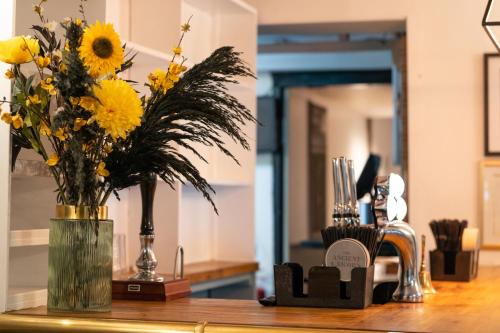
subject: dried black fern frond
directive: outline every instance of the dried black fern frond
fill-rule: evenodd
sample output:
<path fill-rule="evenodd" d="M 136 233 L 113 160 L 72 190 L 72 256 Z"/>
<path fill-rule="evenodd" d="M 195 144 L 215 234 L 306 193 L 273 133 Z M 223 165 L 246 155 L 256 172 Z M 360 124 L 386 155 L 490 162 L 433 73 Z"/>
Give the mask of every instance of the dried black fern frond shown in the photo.
<path fill-rule="evenodd" d="M 237 83 L 236 77 L 256 77 L 240 58 L 240 53 L 234 51 L 232 47 L 223 47 L 218 49 L 202 62 L 192 67 L 166 94 L 156 93 L 146 102 L 141 126 L 136 128 L 122 143 L 120 147 L 109 154 L 105 163 L 111 175 L 105 179 L 108 184 L 108 193 L 135 185 L 145 180 L 148 173 L 153 172 L 163 179 L 166 183 L 173 187 L 175 180 L 190 182 L 213 206 L 216 213 L 217 210 L 211 196 L 215 192 L 208 182 L 202 177 L 196 167 L 177 148 L 182 147 L 192 152 L 202 160 L 207 162 L 203 156 L 199 154 L 194 145 L 196 142 L 208 146 L 214 146 L 238 163 L 237 159 L 227 148 L 221 137 L 222 132 L 246 149 L 250 148 L 242 129 L 244 123 L 256 121 L 250 111 L 233 96 L 229 94 L 226 85 L 230 83 Z"/>
<path fill-rule="evenodd" d="M 83 27 L 72 22 L 66 27 L 64 27 L 66 31 L 66 37 L 68 44 L 68 49 L 66 53 L 64 64 L 67 68 L 65 71 L 59 71 L 55 73 L 55 86 L 65 98 L 91 95 L 91 87 L 97 82 L 88 73 L 81 58 L 78 50 L 83 34 Z"/>
<path fill-rule="evenodd" d="M 133 66 L 133 61 L 135 57 L 136 57 L 138 53 L 137 52 L 127 51 L 125 54 L 124 58 L 124 62 L 119 69 L 115 71 L 115 74 L 118 74 L 127 70 Z M 125 51 L 126 47 L 126 44 L 125 43 L 122 47 Z"/>
<path fill-rule="evenodd" d="M 16 132 L 15 131 L 11 131 L 11 169 L 12 173 L 15 169 L 15 166 L 18 155 L 20 153 L 21 149 L 31 149 L 31 145 L 29 141 L 24 137 L 20 135 Z"/>

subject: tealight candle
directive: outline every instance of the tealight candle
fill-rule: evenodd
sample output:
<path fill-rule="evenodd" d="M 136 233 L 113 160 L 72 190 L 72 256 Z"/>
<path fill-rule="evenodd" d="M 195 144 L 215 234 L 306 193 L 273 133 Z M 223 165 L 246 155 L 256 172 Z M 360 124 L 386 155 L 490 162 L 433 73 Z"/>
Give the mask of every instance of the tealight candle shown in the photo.
<path fill-rule="evenodd" d="M 479 247 L 479 232 L 478 228 L 465 228 L 463 233 L 462 240 L 462 250 L 465 251 L 473 251 L 478 249 Z"/>

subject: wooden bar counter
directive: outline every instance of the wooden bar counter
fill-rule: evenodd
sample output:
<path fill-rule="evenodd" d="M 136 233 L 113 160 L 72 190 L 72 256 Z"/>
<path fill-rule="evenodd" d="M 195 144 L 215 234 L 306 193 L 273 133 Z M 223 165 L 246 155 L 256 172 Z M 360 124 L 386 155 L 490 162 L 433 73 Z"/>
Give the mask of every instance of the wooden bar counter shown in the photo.
<path fill-rule="evenodd" d="M 390 332 L 500 332 L 500 267 L 480 267 L 478 280 L 468 283 L 446 282 L 433 282 L 438 292 L 436 295 L 426 296 L 425 303 L 419 304 L 390 303 L 383 305 L 374 305 L 364 310 L 304 308 L 263 307 L 255 301 L 241 300 L 194 299 L 181 299 L 164 303 L 114 301 L 112 312 L 99 314 L 94 313 L 80 314 L 47 313 L 45 307 L 23 310 L 0 315 L 0 332 L 100 332 L 273 332 L 356 332 L 367 331 Z"/>

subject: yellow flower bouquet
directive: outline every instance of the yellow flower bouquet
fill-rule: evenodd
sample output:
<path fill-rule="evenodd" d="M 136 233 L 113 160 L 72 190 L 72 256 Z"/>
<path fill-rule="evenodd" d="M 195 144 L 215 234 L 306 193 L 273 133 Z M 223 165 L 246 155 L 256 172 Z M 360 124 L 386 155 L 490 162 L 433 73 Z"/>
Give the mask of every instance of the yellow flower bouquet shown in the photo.
<path fill-rule="evenodd" d="M 223 47 L 216 50 L 205 60 L 189 69 L 185 65 L 186 58 L 182 57 L 181 40 L 190 29 L 189 22 L 181 26 L 179 43 L 172 50 L 172 60 L 149 74 L 145 85 L 150 89 L 147 95 L 139 96 L 129 81 L 120 78 L 121 73 L 133 66 L 134 54 L 126 50 L 112 24 L 97 22 L 91 24 L 84 19 L 83 2 L 80 7 L 83 18 L 71 18 L 59 23 L 49 21 L 44 17 L 42 4 L 47 0 L 41 0 L 34 8 L 42 23 L 33 26 L 34 36 L 18 36 L 6 41 L 0 41 L 0 61 L 13 65 L 4 75 L 12 84 L 12 98 L 0 100 L 1 120 L 10 125 L 14 148 L 32 149 L 42 156 L 55 181 L 58 205 L 55 219 L 50 221 L 48 306 L 50 310 L 105 311 L 110 310 L 111 294 L 112 224 L 107 220 L 105 206 L 110 194 L 118 195 L 118 191 L 147 181 L 151 176 L 158 177 L 171 186 L 177 181 L 190 182 L 216 208 L 212 200 L 213 190 L 194 165 L 178 148 L 186 149 L 205 161 L 193 144 L 213 145 L 237 162 L 220 137 L 222 132 L 246 149 L 250 148 L 241 129 L 247 121 L 256 121 L 247 108 L 227 92 L 226 83 L 237 83 L 235 76 L 254 76 L 232 47 Z M 60 40 L 54 31 L 59 27 L 65 33 Z M 74 222 L 64 223 L 68 218 Z M 34 68 L 34 73 L 26 74 Z"/>
<path fill-rule="evenodd" d="M 146 84 L 150 89 L 150 95 L 139 97 L 130 82 L 120 79 L 120 73 L 133 66 L 134 54 L 128 54 L 112 24 L 97 22 L 90 24 L 83 19 L 66 19 L 58 25 L 64 30 L 64 40 L 57 40 L 55 31 L 57 23 L 48 21 L 43 15 L 43 0 L 33 7 L 43 24 L 34 26 L 35 36 L 18 36 L 6 41 L 0 41 L 0 61 L 13 65 L 4 75 L 13 82 L 12 99 L 0 101 L 4 106 L 0 118 L 11 126 L 14 144 L 20 147 L 33 149 L 44 158 L 56 182 L 59 204 L 90 207 L 94 211 L 105 204 L 110 194 L 140 183 L 151 171 L 171 185 L 176 180 L 191 182 L 210 202 L 212 190 L 190 161 L 183 156 L 176 147 L 183 147 L 196 153 L 199 158 L 203 159 L 192 146 L 194 142 L 217 147 L 234 159 L 219 137 L 219 132 L 224 132 L 248 149 L 248 144 L 240 127 L 247 121 L 255 121 L 248 109 L 225 91 L 224 83 L 235 82 L 234 76 L 254 76 L 231 47 L 220 48 L 204 61 L 187 70 L 180 43 L 190 28 L 189 22 L 181 26 L 179 44 L 173 48 L 172 60 L 149 74 Z M 24 74 L 23 65 L 27 63 L 34 65 L 36 72 L 30 75 Z M 6 104 L 10 104 L 10 111 L 5 109 Z"/>

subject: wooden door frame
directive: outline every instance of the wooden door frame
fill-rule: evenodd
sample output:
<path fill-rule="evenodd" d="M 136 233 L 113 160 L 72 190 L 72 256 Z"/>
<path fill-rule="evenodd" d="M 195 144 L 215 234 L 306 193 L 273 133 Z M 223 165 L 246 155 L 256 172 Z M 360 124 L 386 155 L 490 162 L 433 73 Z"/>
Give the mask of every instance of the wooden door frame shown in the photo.
<path fill-rule="evenodd" d="M 287 224 L 288 216 L 287 196 L 288 186 L 288 126 L 289 118 L 287 102 L 287 92 L 289 88 L 302 86 L 319 87 L 327 85 L 332 85 L 364 83 L 392 83 L 393 70 L 376 70 L 374 71 L 340 71 L 288 73 L 281 73 L 273 74 L 273 81 L 276 94 L 277 104 L 277 113 L 281 120 L 277 122 L 278 126 L 277 130 L 279 134 L 279 145 L 277 151 L 275 175 L 275 196 L 275 259 L 277 263 L 288 261 L 289 257 L 288 228 Z M 407 141 L 402 138 L 404 149 L 402 149 L 407 151 Z M 319 79 L 315 83 L 310 80 L 315 76 Z M 406 131 L 406 125 L 401 130 Z M 407 112 L 405 107 L 402 112 Z M 407 158 L 407 153 L 402 158 Z"/>

